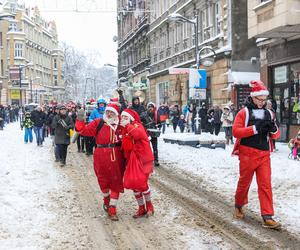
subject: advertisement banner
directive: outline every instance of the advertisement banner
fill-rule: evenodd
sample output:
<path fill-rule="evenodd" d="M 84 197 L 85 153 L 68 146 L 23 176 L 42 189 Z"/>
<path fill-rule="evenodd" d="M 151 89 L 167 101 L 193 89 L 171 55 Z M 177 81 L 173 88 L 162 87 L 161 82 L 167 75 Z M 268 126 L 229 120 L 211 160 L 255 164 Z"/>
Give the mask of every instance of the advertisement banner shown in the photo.
<path fill-rule="evenodd" d="M 20 98 L 20 91 L 18 90 L 10 90 L 10 96 L 12 100 L 19 100 Z"/>

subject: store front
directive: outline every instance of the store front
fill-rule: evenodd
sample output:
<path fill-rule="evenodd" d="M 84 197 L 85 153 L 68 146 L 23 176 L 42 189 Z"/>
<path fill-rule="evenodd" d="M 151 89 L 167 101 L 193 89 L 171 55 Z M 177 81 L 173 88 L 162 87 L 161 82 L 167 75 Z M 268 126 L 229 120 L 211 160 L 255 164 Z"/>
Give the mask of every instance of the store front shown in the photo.
<path fill-rule="evenodd" d="M 273 66 L 271 69 L 272 97 L 276 102 L 277 106 L 276 113 L 277 119 L 280 124 L 281 136 L 280 141 L 287 141 L 292 138 L 296 135 L 300 128 L 300 91 L 299 87 L 300 73 L 300 61 L 297 62 L 289 63 L 283 65 Z"/>

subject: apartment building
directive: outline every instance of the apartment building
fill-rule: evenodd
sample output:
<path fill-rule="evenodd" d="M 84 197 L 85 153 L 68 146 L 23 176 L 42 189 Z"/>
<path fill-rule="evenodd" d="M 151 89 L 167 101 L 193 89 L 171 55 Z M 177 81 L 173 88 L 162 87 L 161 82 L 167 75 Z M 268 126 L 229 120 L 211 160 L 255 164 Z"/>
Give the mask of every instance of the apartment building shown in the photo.
<path fill-rule="evenodd" d="M 1 104 L 16 104 L 34 102 L 42 103 L 54 100 L 60 101 L 63 99 L 64 87 L 62 67 L 63 61 L 62 51 L 58 47 L 58 40 L 55 21 L 48 22 L 42 18 L 37 7 L 30 9 L 23 5 L 18 4 L 16 0 L 9 0 L 0 2 L 0 15 L 10 16 L 0 21 L 1 64 L 1 78 L 2 82 L 1 95 Z"/>
<path fill-rule="evenodd" d="M 281 134 L 281 140 L 285 141 L 295 136 L 300 128 L 300 110 L 299 106 L 300 96 L 299 82 L 300 78 L 300 51 L 299 47 L 300 41 L 300 1 L 296 0 L 248 0 L 248 18 L 249 38 L 256 38 L 257 45 L 260 49 L 261 67 L 261 77 L 264 82 L 268 84 L 273 98 L 276 102 L 277 106 L 277 118 L 280 124 Z"/>
<path fill-rule="evenodd" d="M 177 13 L 191 20 L 198 16 L 199 22 L 199 28 L 198 32 L 199 42 L 199 50 L 205 46 L 211 46 L 215 51 L 217 56 L 215 62 L 212 66 L 208 67 L 200 66 L 207 69 L 207 82 L 206 97 L 204 101 L 208 104 L 216 104 L 221 105 L 229 102 L 233 102 L 237 104 L 244 98 L 248 90 L 246 86 L 250 80 L 259 78 L 259 51 L 255 44 L 254 39 L 248 39 L 247 28 L 247 0 L 171 0 L 167 1 L 153 0 L 149 0 L 150 22 L 150 29 L 148 33 L 150 45 L 151 58 L 150 73 L 148 77 L 150 81 L 150 98 L 158 104 L 164 102 L 183 105 L 187 103 L 190 99 L 189 90 L 189 74 L 177 75 L 169 75 L 169 68 L 189 68 L 196 64 L 195 55 L 195 33 L 192 25 L 187 22 L 173 22 L 169 21 L 168 16 L 173 13 Z M 208 56 L 211 51 L 207 51 L 202 57 Z"/>
<path fill-rule="evenodd" d="M 117 0 L 118 16 L 118 73 L 119 81 L 122 82 L 122 86 L 125 86 L 127 99 L 131 99 L 132 96 L 140 96 L 142 100 L 149 100 L 149 94 L 148 90 L 149 84 L 148 76 L 149 72 L 150 58 L 149 43 L 147 35 L 149 28 L 149 14 L 146 10 L 146 0 L 140 0 L 130 1 L 128 0 Z"/>

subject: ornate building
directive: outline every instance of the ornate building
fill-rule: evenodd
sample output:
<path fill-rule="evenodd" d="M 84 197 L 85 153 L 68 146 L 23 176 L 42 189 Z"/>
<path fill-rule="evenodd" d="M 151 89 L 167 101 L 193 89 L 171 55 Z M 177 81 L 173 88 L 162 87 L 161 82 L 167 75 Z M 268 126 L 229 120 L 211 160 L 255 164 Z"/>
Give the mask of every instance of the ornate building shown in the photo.
<path fill-rule="evenodd" d="M 132 1 L 126 0 L 117 0 L 118 14 L 118 72 L 119 81 L 124 83 L 121 85 L 128 87 L 126 92 L 128 100 L 134 95 L 141 96 L 141 99 L 145 99 L 149 100 L 149 94 L 148 90 L 149 82 L 148 78 L 150 61 L 150 57 L 149 44 L 147 35 L 149 28 L 149 16 L 146 10 L 146 0 L 140 0 Z"/>
<path fill-rule="evenodd" d="M 42 18 L 37 7 L 30 9 L 18 4 L 16 0 L 7 0 L 0 3 L 0 14 L 6 17 L 0 21 L 1 65 L 1 78 L 2 82 L 1 95 L 1 103 L 5 104 L 37 102 L 40 103 L 56 100 L 60 101 L 63 97 L 64 90 L 63 75 L 62 71 L 63 57 L 61 50 L 59 50 L 56 26 L 54 21 L 48 22 Z"/>

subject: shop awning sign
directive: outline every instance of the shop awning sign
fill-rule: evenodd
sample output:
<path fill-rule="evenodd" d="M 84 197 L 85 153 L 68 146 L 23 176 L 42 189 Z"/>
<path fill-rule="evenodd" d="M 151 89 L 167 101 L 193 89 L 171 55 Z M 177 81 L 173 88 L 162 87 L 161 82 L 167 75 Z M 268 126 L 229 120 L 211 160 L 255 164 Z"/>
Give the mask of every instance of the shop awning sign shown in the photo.
<path fill-rule="evenodd" d="M 170 75 L 174 75 L 189 74 L 190 72 L 190 68 L 169 68 L 169 73 Z"/>

